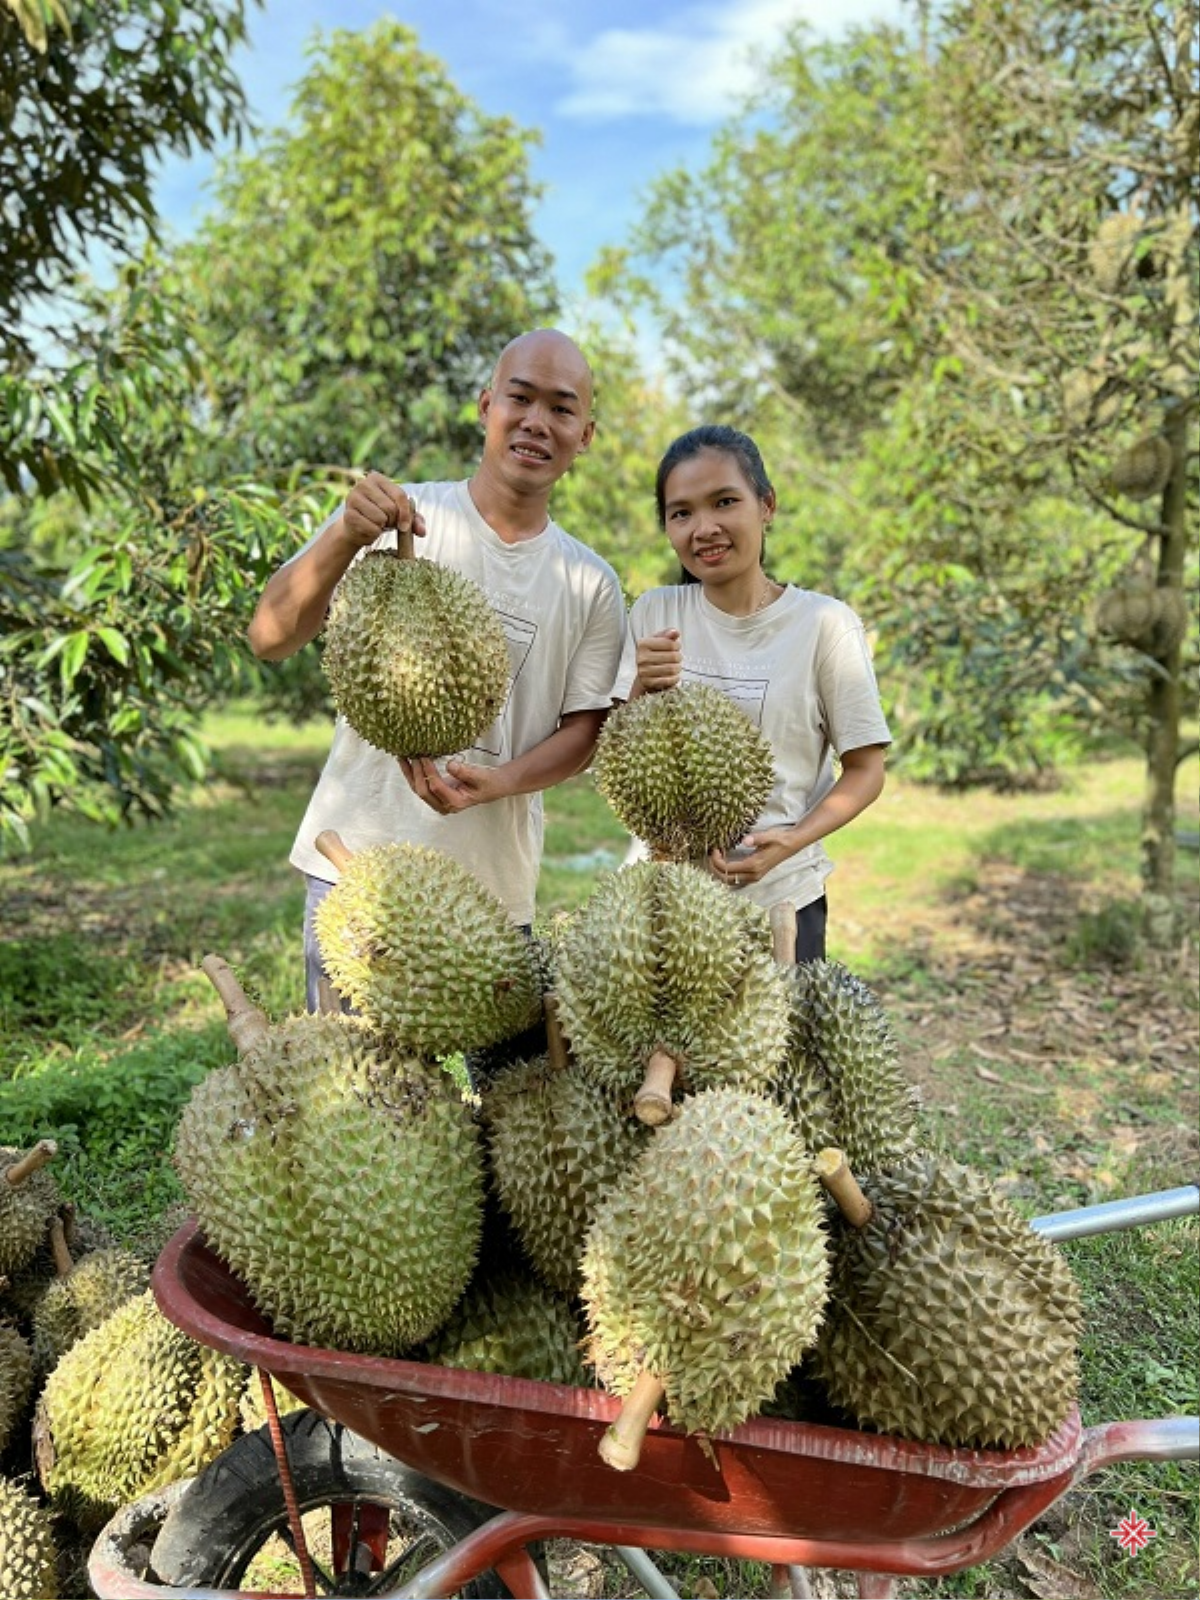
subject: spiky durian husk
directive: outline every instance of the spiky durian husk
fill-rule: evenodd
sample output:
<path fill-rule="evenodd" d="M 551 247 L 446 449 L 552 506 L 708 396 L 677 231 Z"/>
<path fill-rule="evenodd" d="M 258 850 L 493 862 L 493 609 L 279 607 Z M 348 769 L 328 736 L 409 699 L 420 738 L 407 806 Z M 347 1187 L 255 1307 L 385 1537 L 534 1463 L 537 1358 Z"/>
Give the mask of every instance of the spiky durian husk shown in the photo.
<path fill-rule="evenodd" d="M 49 1376 L 38 1407 L 38 1467 L 42 1482 L 57 1506 L 86 1528 L 106 1519 L 118 1507 L 154 1489 L 195 1474 L 233 1441 L 239 1426 L 238 1402 L 246 1380 L 245 1368 L 225 1354 L 199 1345 L 161 1315 L 150 1290 L 129 1300 L 76 1343 Z"/>
<path fill-rule="evenodd" d="M 465 750 L 499 715 L 507 689 L 511 660 L 503 628 L 479 586 L 462 574 L 424 559 L 406 560 L 389 551 L 370 552 L 352 566 L 337 588 L 327 622 L 323 663 L 336 707 L 358 734 L 372 746 L 399 757 L 437 757 Z"/>
<path fill-rule="evenodd" d="M 507 1273 L 477 1277 L 455 1311 L 424 1350 L 426 1360 L 438 1365 L 577 1386 L 587 1382 L 579 1348 L 583 1330 L 568 1300 L 531 1277 Z"/>
<path fill-rule="evenodd" d="M 57 1555 L 50 1514 L 20 1484 L 0 1477 L 0 1594 L 7 1600 L 56 1600 L 60 1593 L 57 1569 Z"/>
<path fill-rule="evenodd" d="M 486 1129 L 493 1185 L 533 1265 L 550 1286 L 567 1296 L 578 1293 L 583 1240 L 598 1200 L 618 1182 L 649 1136 L 649 1129 L 633 1119 L 611 1095 L 571 1069 L 555 1069 L 544 1056 L 519 1065 L 498 1077 L 483 1099 L 482 1114 Z"/>
<path fill-rule="evenodd" d="M 212 1073 L 194 1089 L 177 1131 L 175 1163 L 206 1239 L 241 1278 L 280 1335 L 312 1344 L 390 1356 L 427 1337 L 450 1312 L 470 1277 L 479 1242 L 483 1185 L 480 1140 L 469 1110 L 449 1075 L 434 1065 L 387 1052 L 358 1019 L 334 1015 L 293 1017 L 276 1026 L 239 1064 Z"/>
<path fill-rule="evenodd" d="M 689 683 L 627 702 L 608 717 L 598 741 L 593 767 L 597 786 L 625 826 L 661 857 L 679 861 L 703 858 L 712 848 L 725 849 L 742 838 L 762 812 L 774 782 L 774 765 L 770 743 L 729 697 L 711 686 Z"/>
<path fill-rule="evenodd" d="M 35 1364 L 42 1373 L 51 1369 L 74 1343 L 113 1312 L 124 1301 L 145 1290 L 150 1280 L 147 1265 L 126 1249 L 106 1249 L 83 1257 L 68 1275 L 51 1282 L 34 1310 L 32 1342 Z"/>
<path fill-rule="evenodd" d="M 839 962 L 822 960 L 799 964 L 790 975 L 791 1024 L 788 1051 L 771 1085 L 771 1094 L 795 1120 L 803 1143 L 813 1152 L 832 1145 L 842 1150 L 854 1172 L 871 1172 L 894 1165 L 916 1151 L 920 1135 L 918 1093 L 899 1070 L 895 1040 L 885 1012 L 871 989 Z"/>
<path fill-rule="evenodd" d="M 772 959 L 769 923 L 760 907 L 739 899 L 708 875 L 688 865 L 641 862 L 604 878 L 563 934 L 556 984 L 562 1026 L 578 1063 L 598 1084 L 625 1098 L 640 1085 L 649 1054 L 661 1048 L 678 1058 L 680 1091 L 697 1090 L 723 1082 L 764 1088 L 785 1053 L 788 1030 L 787 978 Z"/>
<path fill-rule="evenodd" d="M 1122 451 L 1113 463 L 1109 475 L 1112 487 L 1129 498 L 1137 500 L 1152 498 L 1162 492 L 1170 476 L 1174 458 L 1172 447 L 1168 439 L 1159 434 L 1151 434 L 1142 437 Z"/>
<path fill-rule="evenodd" d="M 33 1381 L 33 1365 L 31 1347 L 17 1329 L 9 1324 L 0 1322 L 0 1453 L 5 1449 L 28 1403 Z"/>
<path fill-rule="evenodd" d="M 315 913 L 315 926 L 322 957 L 334 983 L 362 1016 L 401 1047 L 429 1055 L 481 1048 L 531 1025 L 540 1010 L 541 989 L 531 944 L 512 922 L 499 900 L 466 869 L 441 852 L 416 846 L 393 844 L 357 851 Z"/>
<path fill-rule="evenodd" d="M 10 1275 L 27 1265 L 45 1241 L 49 1225 L 60 1203 L 60 1195 L 54 1179 L 44 1168 L 36 1171 L 15 1185 L 6 1181 L 5 1174 L 26 1153 L 18 1148 L 0 1146 L 0 1275 Z"/>
<path fill-rule="evenodd" d="M 862 1184 L 875 1212 L 863 1230 L 839 1229 L 829 1311 L 813 1359 L 833 1401 L 866 1426 L 924 1442 L 967 1447 L 1012 1449 L 1042 1443 L 1066 1417 L 1077 1393 L 1076 1345 L 1081 1319 L 1078 1290 L 1062 1256 L 978 1175 L 948 1158 L 919 1157 L 886 1174 L 869 1177 Z"/>
<path fill-rule="evenodd" d="M 713 1089 L 685 1100 L 673 1120 L 659 1129 L 620 1185 L 597 1207 L 583 1259 L 584 1297 L 590 1335 L 586 1352 L 607 1388 L 627 1394 L 643 1367 L 664 1382 L 671 1418 L 688 1430 L 725 1430 L 756 1414 L 812 1344 L 823 1313 L 828 1271 L 822 1200 L 794 1126 L 779 1107 L 759 1096 L 731 1089 Z"/>

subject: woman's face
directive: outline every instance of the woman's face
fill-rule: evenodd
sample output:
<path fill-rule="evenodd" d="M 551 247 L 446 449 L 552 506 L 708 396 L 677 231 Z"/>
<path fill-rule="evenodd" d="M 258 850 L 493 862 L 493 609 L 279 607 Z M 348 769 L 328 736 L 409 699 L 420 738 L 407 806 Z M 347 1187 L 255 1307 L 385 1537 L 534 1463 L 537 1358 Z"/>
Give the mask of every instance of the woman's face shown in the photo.
<path fill-rule="evenodd" d="M 761 499 L 733 455 L 721 449 L 706 449 L 672 468 L 664 485 L 665 530 L 684 569 L 707 586 L 747 580 L 759 572 L 763 542 L 763 530 L 774 509 L 773 492 Z"/>

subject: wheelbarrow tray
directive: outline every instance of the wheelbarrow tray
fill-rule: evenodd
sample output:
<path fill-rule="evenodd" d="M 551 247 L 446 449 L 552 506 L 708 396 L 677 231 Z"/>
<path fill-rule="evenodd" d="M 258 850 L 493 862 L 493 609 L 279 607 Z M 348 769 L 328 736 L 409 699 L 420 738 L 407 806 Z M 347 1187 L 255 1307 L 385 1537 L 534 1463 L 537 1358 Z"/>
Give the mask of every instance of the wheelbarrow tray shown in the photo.
<path fill-rule="evenodd" d="M 603 1431 L 617 1416 L 621 1401 L 601 1391 L 310 1347 L 276 1338 L 242 1282 L 209 1250 L 194 1221 L 170 1239 L 155 1268 L 152 1285 L 163 1314 L 197 1340 L 271 1374 L 313 1409 L 341 1423 L 410 1466 L 477 1500 L 511 1512 L 595 1523 L 597 1517 L 627 1530 L 670 1527 L 677 1532 L 876 1546 L 927 1539 L 970 1524 L 1006 1491 L 1025 1486 L 1039 1503 L 1052 1501 L 1072 1480 L 1084 1439 L 1077 1411 L 1040 1447 L 998 1451 L 948 1448 L 819 1424 L 759 1418 L 703 1441 L 665 1423 L 651 1428 L 636 1471 L 620 1473 L 601 1462 L 597 1450 Z"/>

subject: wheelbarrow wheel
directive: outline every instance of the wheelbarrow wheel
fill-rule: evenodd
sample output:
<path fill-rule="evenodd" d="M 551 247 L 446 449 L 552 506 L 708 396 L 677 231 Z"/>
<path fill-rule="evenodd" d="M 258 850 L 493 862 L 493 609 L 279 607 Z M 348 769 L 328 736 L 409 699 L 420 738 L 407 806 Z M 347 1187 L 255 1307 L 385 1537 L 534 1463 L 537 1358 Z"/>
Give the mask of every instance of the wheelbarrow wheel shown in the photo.
<path fill-rule="evenodd" d="M 306 1409 L 282 1417 L 290 1466 L 319 1595 L 373 1595 L 393 1591 L 443 1551 L 471 1533 L 496 1512 L 420 1474 L 348 1430 Z M 246 1588 L 304 1592 L 269 1431 L 264 1427 L 239 1439 L 198 1476 L 167 1516 L 152 1548 L 151 1567 L 161 1581 L 176 1587 Z M 496 1574 L 487 1571 L 460 1592 L 465 1598 L 507 1594 Z"/>

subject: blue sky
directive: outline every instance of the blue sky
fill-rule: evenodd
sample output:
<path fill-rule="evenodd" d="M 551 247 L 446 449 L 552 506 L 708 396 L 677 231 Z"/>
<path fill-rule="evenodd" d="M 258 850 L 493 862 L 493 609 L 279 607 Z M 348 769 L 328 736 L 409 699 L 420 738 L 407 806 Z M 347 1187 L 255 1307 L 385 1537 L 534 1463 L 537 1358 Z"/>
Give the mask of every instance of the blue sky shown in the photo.
<path fill-rule="evenodd" d="M 581 293 L 583 274 L 603 245 L 621 243 L 654 177 L 682 164 L 702 164 L 713 132 L 755 82 L 757 57 L 775 47 L 789 23 L 803 19 L 820 35 L 872 20 L 902 21 L 902 0 L 719 0 L 694 5 L 665 0 L 573 0 L 541 8 L 523 0 L 413 0 L 388 6 L 365 0 L 270 0 L 251 16 L 251 42 L 236 64 L 257 121 L 268 128 L 285 124 L 291 89 L 305 69 L 305 47 L 316 30 L 361 29 L 388 14 L 414 28 L 424 49 L 443 59 L 455 84 L 489 113 L 508 115 L 523 127 L 540 128 L 543 143 L 530 157 L 534 176 L 547 187 L 536 218 L 538 233 L 555 257 L 560 287 L 569 298 Z M 209 158 L 166 162 L 156 189 L 161 212 L 176 231 L 187 233 L 209 204 L 203 186 L 214 164 Z"/>

